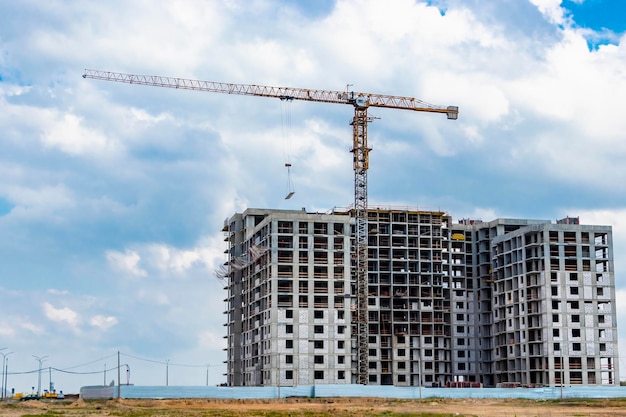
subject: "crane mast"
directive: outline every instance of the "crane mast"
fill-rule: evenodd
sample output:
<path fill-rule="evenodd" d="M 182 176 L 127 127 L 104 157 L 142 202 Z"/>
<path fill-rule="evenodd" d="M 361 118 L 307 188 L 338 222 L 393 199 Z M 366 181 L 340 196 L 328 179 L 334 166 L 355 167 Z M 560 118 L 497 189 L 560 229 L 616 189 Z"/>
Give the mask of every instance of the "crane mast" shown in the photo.
<path fill-rule="evenodd" d="M 368 371 L 369 367 L 368 358 L 368 340 L 367 261 L 367 246 L 368 242 L 367 229 L 367 214 L 368 200 L 367 173 L 369 161 L 369 148 L 367 142 L 367 129 L 370 119 L 367 115 L 367 108 L 359 108 L 357 105 L 352 123 L 353 129 L 353 148 L 354 190 L 354 205 L 356 264 L 357 311 L 357 330 L 358 362 L 357 382 L 364 385 L 368 383 Z"/>
<path fill-rule="evenodd" d="M 367 113 L 369 107 L 387 108 L 446 114 L 448 119 L 455 121 L 458 117 L 458 106 L 438 106 L 410 97 L 343 91 L 323 90 L 216 82 L 152 75 L 140 75 L 97 70 L 85 69 L 83 78 L 178 89 L 273 98 L 342 104 L 348 104 L 354 106 L 354 116 L 351 123 L 353 130 L 353 146 L 351 150 L 353 154 L 354 186 L 355 252 L 356 258 L 355 277 L 357 292 L 357 334 L 358 360 L 357 383 L 368 384 L 368 313 L 367 286 L 367 218 L 368 198 L 367 171 L 369 167 L 369 153 L 371 149 L 368 145 L 367 132 L 368 124 L 372 120 Z"/>

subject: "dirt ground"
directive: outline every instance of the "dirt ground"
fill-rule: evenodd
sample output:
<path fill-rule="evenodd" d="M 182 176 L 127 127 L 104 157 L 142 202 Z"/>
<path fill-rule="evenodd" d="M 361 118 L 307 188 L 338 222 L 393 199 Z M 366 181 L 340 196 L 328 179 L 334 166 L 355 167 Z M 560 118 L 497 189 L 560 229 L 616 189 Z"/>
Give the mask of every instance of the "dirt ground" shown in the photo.
<path fill-rule="evenodd" d="M 41 401 L 7 402 L 0 404 L 0 416 L 7 417 L 46 416 L 65 417 L 102 417 L 106 416 L 135 417 L 161 417 L 188 416 L 207 417 L 211 416 L 228 417 L 250 416 L 269 417 L 301 417 L 330 416 L 334 417 L 361 416 L 405 417 L 410 416 L 433 417 L 457 416 L 504 417 L 546 416 L 550 417 L 565 416 L 572 417 L 597 416 L 626 416 L 626 399 L 594 400 L 579 399 L 558 401 L 467 399 L 450 400 L 444 399 L 410 400 L 401 400 L 370 398 L 327 398 L 321 399 L 293 398 L 277 400 L 220 400 L 216 399 L 132 400 L 85 401 L 81 399 L 73 401 Z"/>

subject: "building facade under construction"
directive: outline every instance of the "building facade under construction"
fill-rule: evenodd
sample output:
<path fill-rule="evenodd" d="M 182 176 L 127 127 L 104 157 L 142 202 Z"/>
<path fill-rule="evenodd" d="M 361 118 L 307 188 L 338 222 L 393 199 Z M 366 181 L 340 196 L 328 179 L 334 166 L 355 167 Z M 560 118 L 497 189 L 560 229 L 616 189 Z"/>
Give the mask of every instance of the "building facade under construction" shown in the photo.
<path fill-rule="evenodd" d="M 586 385 L 619 385 L 615 292 L 611 226 L 581 225 L 575 217 L 553 223 L 545 220 L 499 219 L 487 222 L 466 219 L 455 223 L 447 212 L 414 209 L 370 208 L 367 213 L 367 286 L 356 285 L 354 223 L 350 210 L 335 210 L 325 213 L 288 210 L 250 209 L 232 216 L 224 222 L 227 260 L 217 275 L 224 281 L 227 352 L 227 385 L 232 386 L 292 386 L 322 384 L 351 384 L 363 380 L 362 369 L 367 369 L 366 382 L 375 385 L 440 387 L 449 386 L 496 387 Z M 367 364 L 358 364 L 358 326 L 367 327 Z M 358 323 L 357 288 L 367 288 L 367 323 Z"/>

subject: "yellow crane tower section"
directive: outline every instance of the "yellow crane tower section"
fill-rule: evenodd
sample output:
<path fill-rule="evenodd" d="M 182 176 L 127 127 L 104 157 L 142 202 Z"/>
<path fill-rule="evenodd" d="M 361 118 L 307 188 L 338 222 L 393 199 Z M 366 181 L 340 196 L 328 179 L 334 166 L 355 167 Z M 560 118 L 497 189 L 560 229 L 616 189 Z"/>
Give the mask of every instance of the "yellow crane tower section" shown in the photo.
<path fill-rule="evenodd" d="M 353 154 L 354 186 L 355 250 L 356 259 L 355 278 L 357 286 L 357 335 L 358 357 L 357 382 L 361 384 L 368 384 L 368 351 L 367 256 L 367 210 L 368 204 L 367 171 L 369 167 L 369 153 L 371 149 L 368 145 L 367 134 L 368 123 L 372 120 L 367 114 L 368 107 L 386 108 L 445 114 L 449 120 L 456 120 L 458 116 L 458 107 L 433 105 L 418 99 L 410 97 L 346 91 L 323 90 L 304 88 L 281 87 L 217 82 L 151 75 L 140 75 L 89 69 L 85 69 L 83 78 L 178 89 L 273 98 L 284 100 L 295 100 L 352 105 L 354 109 L 354 117 L 351 123 L 353 130 L 353 146 L 351 150 Z"/>

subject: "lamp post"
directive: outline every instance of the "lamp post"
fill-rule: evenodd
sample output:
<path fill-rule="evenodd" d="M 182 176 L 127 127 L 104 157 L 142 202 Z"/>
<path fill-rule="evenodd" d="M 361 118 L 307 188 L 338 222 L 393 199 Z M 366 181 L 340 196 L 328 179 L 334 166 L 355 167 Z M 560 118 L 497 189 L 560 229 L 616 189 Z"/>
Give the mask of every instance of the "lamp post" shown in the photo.
<path fill-rule="evenodd" d="M 6 391 L 8 387 L 8 358 L 7 358 L 3 361 L 5 364 L 4 373 L 3 392 L 3 398 L 6 398 Z M 9 352 L 9 353 L 4 356 L 7 356 L 12 353 L 14 352 Z"/>
<path fill-rule="evenodd" d="M 3 355 L 3 359 L 2 376 L 2 382 L 4 385 L 4 353 Z M 4 386 L 2 386 L 2 393 L 1 397 L 4 398 Z M 2 354 L 1 351 L 8 349 L 5 347 L 0 349 L 0 354 Z"/>
<path fill-rule="evenodd" d="M 1 383 L 2 388 L 0 389 L 2 389 L 0 397 L 2 399 L 6 398 L 7 381 L 7 377 L 8 373 L 7 374 L 8 366 L 8 360 L 6 357 L 15 352 L 11 352 L 5 353 L 0 352 L 0 356 L 1 354 L 3 358 L 2 367 L 2 385 Z M 4 349 L 0 349 L 0 350 L 4 350 L 7 348 L 2 348 Z"/>
<path fill-rule="evenodd" d="M 49 356 L 44 356 L 40 357 L 35 355 L 31 355 L 38 361 L 39 365 L 38 372 L 38 383 L 37 396 L 39 396 L 41 392 L 41 380 L 42 362 Z"/>

